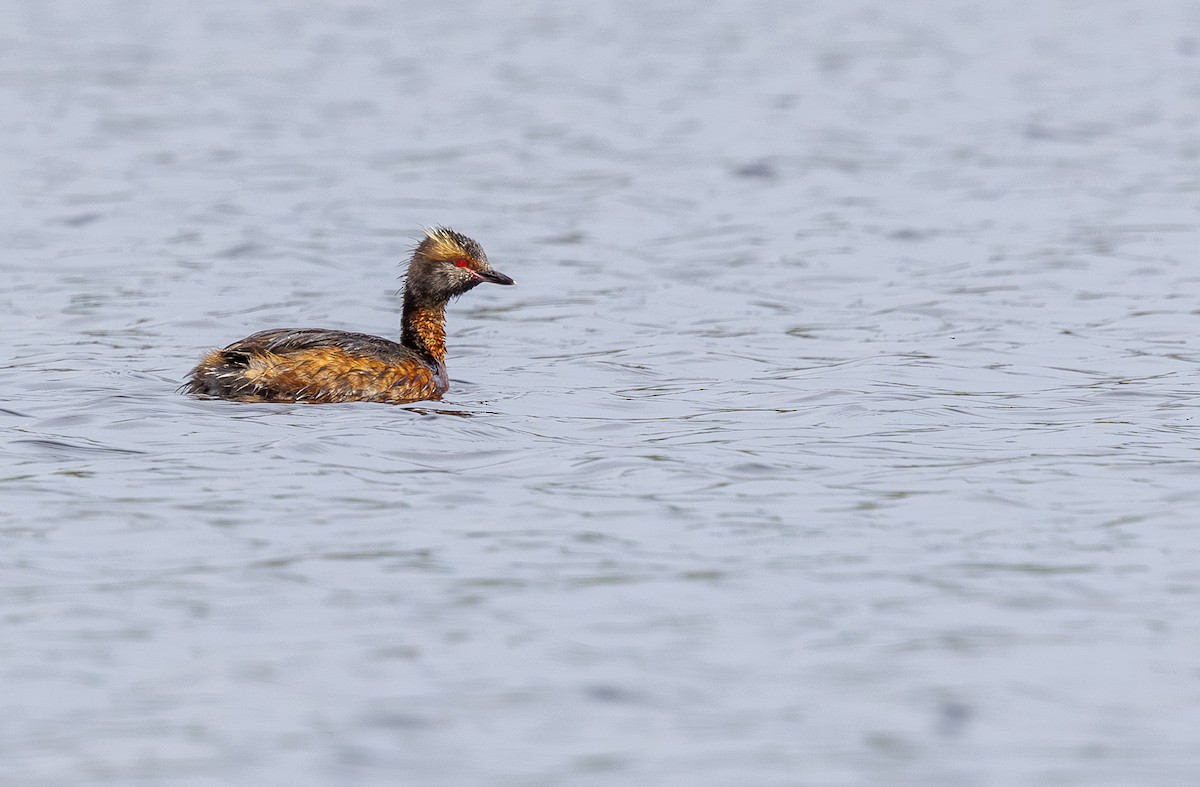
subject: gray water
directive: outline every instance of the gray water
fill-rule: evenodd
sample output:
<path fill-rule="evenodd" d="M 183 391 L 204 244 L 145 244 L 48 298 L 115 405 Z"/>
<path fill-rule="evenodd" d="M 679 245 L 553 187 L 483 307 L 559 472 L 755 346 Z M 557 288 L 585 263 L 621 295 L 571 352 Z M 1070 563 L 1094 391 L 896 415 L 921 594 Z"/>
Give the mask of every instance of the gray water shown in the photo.
<path fill-rule="evenodd" d="M 1200 777 L 1199 349 L 1200 11 L 1192 3 L 650 3 L 132 2 L 13 2 L 0 5 L 0 259 L 4 346 L 0 362 L 0 783 L 16 785 L 1194 785 Z M 449 309 L 451 389 L 443 402 L 409 405 L 251 405 L 189 399 L 176 389 L 202 352 L 266 327 L 329 327 L 396 335 L 401 267 L 422 225 L 448 224 L 478 239 L 517 288 L 479 287 Z"/>

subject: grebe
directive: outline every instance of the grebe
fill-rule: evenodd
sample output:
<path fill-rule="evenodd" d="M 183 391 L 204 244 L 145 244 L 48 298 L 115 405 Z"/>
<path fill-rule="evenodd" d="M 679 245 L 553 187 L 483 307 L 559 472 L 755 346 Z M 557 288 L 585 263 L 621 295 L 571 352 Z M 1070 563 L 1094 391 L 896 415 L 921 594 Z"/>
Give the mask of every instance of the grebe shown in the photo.
<path fill-rule="evenodd" d="M 276 329 L 259 332 L 205 356 L 182 389 L 197 396 L 247 402 L 331 403 L 356 401 L 398 403 L 440 398 L 450 387 L 445 365 L 445 308 L 448 301 L 485 282 L 512 286 L 514 280 L 491 268 L 479 243 L 447 227 L 430 228 L 414 251 L 405 278 L 400 342 L 366 334 L 323 329 Z"/>

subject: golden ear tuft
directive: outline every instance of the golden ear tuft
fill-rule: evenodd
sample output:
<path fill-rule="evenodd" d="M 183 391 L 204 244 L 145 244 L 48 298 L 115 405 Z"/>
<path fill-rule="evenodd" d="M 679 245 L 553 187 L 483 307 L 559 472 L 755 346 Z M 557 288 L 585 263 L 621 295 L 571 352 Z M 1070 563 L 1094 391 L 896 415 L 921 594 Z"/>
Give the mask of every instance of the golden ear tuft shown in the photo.
<path fill-rule="evenodd" d="M 444 227 L 422 227 L 427 239 L 421 245 L 426 247 L 426 255 L 431 259 L 452 259 L 465 256 L 476 259 L 480 254 L 476 251 L 477 244 L 454 230 Z"/>

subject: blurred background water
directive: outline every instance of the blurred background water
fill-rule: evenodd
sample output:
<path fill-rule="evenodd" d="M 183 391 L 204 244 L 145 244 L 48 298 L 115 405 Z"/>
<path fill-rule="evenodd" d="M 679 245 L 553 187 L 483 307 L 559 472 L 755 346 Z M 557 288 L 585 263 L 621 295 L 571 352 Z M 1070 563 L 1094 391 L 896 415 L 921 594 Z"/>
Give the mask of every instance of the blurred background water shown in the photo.
<path fill-rule="evenodd" d="M 83 2 L 0 4 L 0 301 L 5 316 L 0 374 L 0 782 L 5 784 L 836 785 L 1192 785 L 1200 772 L 1200 595 L 1197 306 L 1200 179 L 1200 9 L 1190 3 L 779 2 L 650 3 Z M 265 327 L 329 327 L 396 335 L 400 268 L 422 225 L 442 223 L 476 237 L 518 288 L 480 288 L 449 309 L 451 391 L 444 401 L 400 407 L 247 405 L 188 399 L 175 390 L 202 352 Z"/>

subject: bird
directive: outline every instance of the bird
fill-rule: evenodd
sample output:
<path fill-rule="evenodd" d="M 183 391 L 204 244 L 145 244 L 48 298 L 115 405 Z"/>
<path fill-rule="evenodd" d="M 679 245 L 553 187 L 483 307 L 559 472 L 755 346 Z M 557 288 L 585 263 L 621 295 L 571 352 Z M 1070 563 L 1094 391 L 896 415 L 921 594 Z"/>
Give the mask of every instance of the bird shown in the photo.
<path fill-rule="evenodd" d="M 480 243 L 455 230 L 439 226 L 426 229 L 408 264 L 403 293 L 399 342 L 369 334 L 317 328 L 264 330 L 205 355 L 180 390 L 198 397 L 246 402 L 303 403 L 373 402 L 394 404 L 439 399 L 451 387 L 445 364 L 445 308 L 449 301 L 484 283 L 514 285 L 514 279 L 492 268 Z"/>

